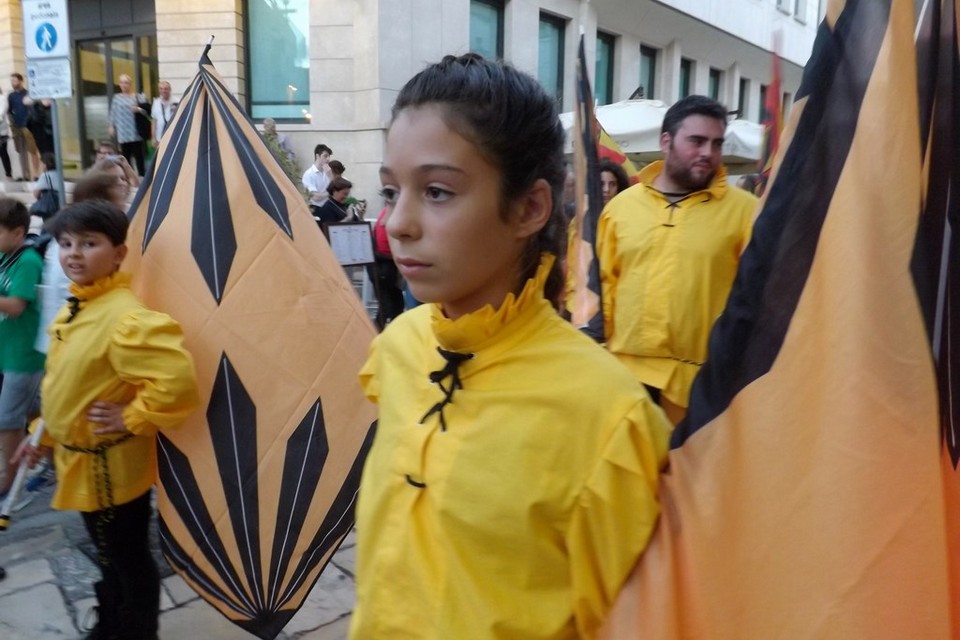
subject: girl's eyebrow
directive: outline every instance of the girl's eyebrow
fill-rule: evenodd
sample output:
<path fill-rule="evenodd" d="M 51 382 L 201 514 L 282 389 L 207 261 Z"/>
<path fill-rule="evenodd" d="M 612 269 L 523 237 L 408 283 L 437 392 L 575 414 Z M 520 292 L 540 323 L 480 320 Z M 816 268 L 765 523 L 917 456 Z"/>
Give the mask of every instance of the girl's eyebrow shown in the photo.
<path fill-rule="evenodd" d="M 416 172 L 425 173 L 431 171 L 446 171 L 463 174 L 467 173 L 462 169 L 453 165 L 441 164 L 424 164 L 426 165 L 421 165 L 416 168 Z M 379 170 L 380 175 L 392 175 L 393 173 L 391 169 L 384 164 Z"/>

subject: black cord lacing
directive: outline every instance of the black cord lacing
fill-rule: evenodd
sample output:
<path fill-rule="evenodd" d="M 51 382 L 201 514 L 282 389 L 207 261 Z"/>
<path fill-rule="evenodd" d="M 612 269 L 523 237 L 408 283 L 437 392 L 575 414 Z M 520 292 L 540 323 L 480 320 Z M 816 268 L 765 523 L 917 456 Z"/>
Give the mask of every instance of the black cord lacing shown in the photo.
<path fill-rule="evenodd" d="M 475 356 L 471 353 L 460 353 L 444 350 L 438 346 L 437 350 L 446 362 L 444 368 L 430 373 L 429 378 L 432 383 L 437 384 L 444 394 L 444 398 L 428 410 L 420 420 L 420 425 L 434 413 L 439 413 L 441 431 L 446 431 L 446 423 L 443 410 L 446 405 L 452 403 L 454 392 L 458 389 L 462 389 L 463 385 L 459 375 L 459 366 Z M 449 387 L 444 386 L 443 380 L 451 378 Z"/>

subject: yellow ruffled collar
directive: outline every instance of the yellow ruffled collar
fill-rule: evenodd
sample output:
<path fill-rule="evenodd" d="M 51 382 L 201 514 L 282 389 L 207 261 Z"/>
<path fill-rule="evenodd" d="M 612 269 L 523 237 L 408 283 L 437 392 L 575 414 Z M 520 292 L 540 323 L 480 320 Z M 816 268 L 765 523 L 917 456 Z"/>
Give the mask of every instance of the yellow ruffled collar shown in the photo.
<path fill-rule="evenodd" d="M 721 199 L 726 195 L 728 189 L 727 172 L 724 164 L 720 164 L 714 177 L 710 184 L 699 192 L 707 192 L 712 198 Z M 665 163 L 662 159 L 651 163 L 642 169 L 639 174 L 639 182 L 652 188 L 653 183 L 657 176 L 664 170 Z"/>
<path fill-rule="evenodd" d="M 519 317 L 536 313 L 544 307 L 550 307 L 550 303 L 543 297 L 544 286 L 555 260 L 554 254 L 544 253 L 535 275 L 527 281 L 518 296 L 512 292 L 508 294 L 499 308 L 495 309 L 488 304 L 478 310 L 455 319 L 449 319 L 444 315 L 440 304 L 431 304 L 431 321 L 433 331 L 441 347 L 448 350 L 460 352 L 474 352 L 480 350 L 492 338 L 502 333 L 504 329 Z"/>
<path fill-rule="evenodd" d="M 89 301 L 117 288 L 129 288 L 132 280 L 132 273 L 117 271 L 109 276 L 99 279 L 89 285 L 83 286 L 72 283 L 69 288 L 72 295 L 84 301 Z"/>

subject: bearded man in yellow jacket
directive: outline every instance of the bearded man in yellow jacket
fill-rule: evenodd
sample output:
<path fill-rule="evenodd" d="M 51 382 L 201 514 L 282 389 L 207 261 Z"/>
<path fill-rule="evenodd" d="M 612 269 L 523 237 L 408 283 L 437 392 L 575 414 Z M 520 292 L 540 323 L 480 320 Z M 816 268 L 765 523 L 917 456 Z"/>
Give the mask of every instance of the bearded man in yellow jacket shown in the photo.
<path fill-rule="evenodd" d="M 665 117 L 659 142 L 665 159 L 648 165 L 640 174 L 640 183 L 616 195 L 602 212 L 597 228 L 597 255 L 600 267 L 606 347 L 619 358 L 648 389 L 675 425 L 685 415 L 693 379 L 706 358 L 709 331 L 724 307 L 735 276 L 740 255 L 749 241 L 757 200 L 753 195 L 729 185 L 720 154 L 726 127 L 726 108 L 705 96 L 689 96 L 672 105 Z"/>

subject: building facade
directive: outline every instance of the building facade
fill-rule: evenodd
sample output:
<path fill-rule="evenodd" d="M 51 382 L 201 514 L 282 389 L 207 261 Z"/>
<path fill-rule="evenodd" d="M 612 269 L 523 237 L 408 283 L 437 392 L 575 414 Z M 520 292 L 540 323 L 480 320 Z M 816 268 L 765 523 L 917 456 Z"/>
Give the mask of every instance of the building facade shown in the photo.
<path fill-rule="evenodd" d="M 137 90 L 155 97 L 159 79 L 169 80 L 178 96 L 195 75 L 198 58 L 211 35 L 215 38 L 210 58 L 256 122 L 272 116 L 290 140 L 304 170 L 312 160 L 313 145 L 324 141 L 345 165 L 357 196 L 367 198 L 377 210 L 378 172 L 392 102 L 401 86 L 425 64 L 448 54 L 472 51 L 504 58 L 539 78 L 564 112 L 573 108 L 575 67 L 579 35 L 582 31 L 597 102 L 603 104 L 640 96 L 670 103 L 689 93 L 710 94 L 747 119 L 759 121 L 770 72 L 775 33 L 783 59 L 783 100 L 788 106 L 797 89 L 826 2 L 818 0 L 69 0 L 74 76 L 74 99 L 58 101 L 65 170 L 68 176 L 89 163 L 98 140 L 106 137 L 106 112 L 121 73 L 131 75 Z M 0 75 L 24 69 L 21 6 L 18 0 L 0 0 Z"/>

